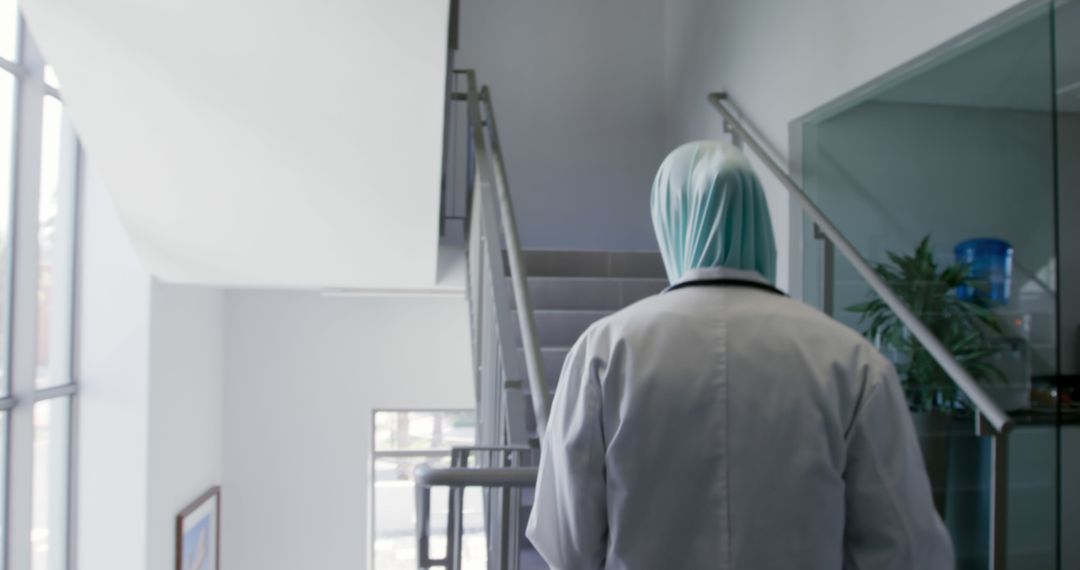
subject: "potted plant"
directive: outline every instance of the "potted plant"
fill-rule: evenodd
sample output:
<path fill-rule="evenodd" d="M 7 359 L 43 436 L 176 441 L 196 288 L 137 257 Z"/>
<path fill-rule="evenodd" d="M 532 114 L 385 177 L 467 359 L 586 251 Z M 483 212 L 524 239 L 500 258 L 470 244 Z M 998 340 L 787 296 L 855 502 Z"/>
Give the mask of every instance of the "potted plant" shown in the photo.
<path fill-rule="evenodd" d="M 1000 349 L 999 340 L 1003 332 L 1001 322 L 979 294 L 969 301 L 961 298 L 955 293 L 960 286 L 982 286 L 969 277 L 969 269 L 965 264 L 957 263 L 940 268 L 934 259 L 929 236 L 925 236 L 910 256 L 888 252 L 889 263 L 876 264 L 875 271 L 974 378 L 984 381 L 1004 381 L 1004 375 L 990 360 Z M 944 510 L 944 492 L 948 475 L 949 439 L 947 435 L 956 416 L 970 413 L 967 403 L 947 374 L 881 299 L 874 294 L 871 299 L 846 309 L 860 315 L 860 325 L 866 326 L 864 334 L 895 361 L 915 422 L 934 493 L 934 500 L 940 512 Z"/>

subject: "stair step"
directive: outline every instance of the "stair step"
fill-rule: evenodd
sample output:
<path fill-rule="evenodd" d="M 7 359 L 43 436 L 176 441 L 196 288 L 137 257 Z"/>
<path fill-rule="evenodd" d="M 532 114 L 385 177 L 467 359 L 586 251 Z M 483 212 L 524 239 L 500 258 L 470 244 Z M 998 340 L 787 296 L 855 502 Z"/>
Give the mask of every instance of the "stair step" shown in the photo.
<path fill-rule="evenodd" d="M 622 281 L 622 306 L 626 307 L 643 299 L 660 293 L 668 287 L 669 283 L 666 277 L 661 279 L 628 279 Z"/>
<path fill-rule="evenodd" d="M 663 290 L 668 284 L 667 279 L 653 278 L 581 277 L 529 277 L 528 284 L 531 303 L 534 310 L 618 310 Z"/>
<path fill-rule="evenodd" d="M 546 310 L 534 310 L 533 314 L 537 331 L 538 341 L 541 347 L 571 347 L 591 324 L 602 318 L 611 314 L 611 310 L 564 310 L 548 309 Z"/>
<path fill-rule="evenodd" d="M 548 387 L 553 393 L 557 384 L 563 364 L 571 347 L 567 346 L 565 347 L 542 347 L 540 351 L 542 364 Z M 523 349 L 519 348 L 519 352 L 523 353 Z M 529 390 L 526 384 L 526 392 Z"/>
<path fill-rule="evenodd" d="M 539 554 L 526 538 L 522 543 L 522 547 L 520 553 L 520 570 L 550 570 L 550 568 Z"/>
<path fill-rule="evenodd" d="M 636 251 L 618 252 L 588 251 L 525 250 L 523 254 L 527 275 L 532 276 L 594 277 L 666 278 L 666 274 L 659 252 L 640 252 Z"/>

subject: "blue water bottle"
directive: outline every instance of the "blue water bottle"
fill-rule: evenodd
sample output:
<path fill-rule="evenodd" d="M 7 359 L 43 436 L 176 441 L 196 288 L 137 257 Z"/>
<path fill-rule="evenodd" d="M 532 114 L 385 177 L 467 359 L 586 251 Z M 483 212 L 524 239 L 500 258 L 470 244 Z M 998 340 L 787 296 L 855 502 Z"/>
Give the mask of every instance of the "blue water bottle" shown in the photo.
<path fill-rule="evenodd" d="M 954 250 L 956 262 L 966 264 L 969 268 L 969 283 L 961 286 L 957 290 L 958 297 L 964 300 L 972 301 L 979 299 L 990 303 L 1003 305 L 1008 304 L 1010 298 L 1013 258 L 1014 250 L 1008 242 L 993 238 L 975 238 L 958 243 Z"/>

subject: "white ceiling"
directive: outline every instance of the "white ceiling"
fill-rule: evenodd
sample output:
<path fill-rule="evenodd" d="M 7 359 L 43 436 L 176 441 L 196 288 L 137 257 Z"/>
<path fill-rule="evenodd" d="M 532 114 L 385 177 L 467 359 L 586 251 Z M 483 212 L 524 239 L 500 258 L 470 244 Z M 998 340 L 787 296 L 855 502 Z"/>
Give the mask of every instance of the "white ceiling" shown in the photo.
<path fill-rule="evenodd" d="M 371 288 L 427 288 L 435 284 L 449 0 L 322 0 L 315 2 L 268 0 L 22 0 L 30 30 L 61 80 L 64 97 L 91 162 L 99 170 L 143 262 L 156 276 L 169 281 L 229 286 Z"/>

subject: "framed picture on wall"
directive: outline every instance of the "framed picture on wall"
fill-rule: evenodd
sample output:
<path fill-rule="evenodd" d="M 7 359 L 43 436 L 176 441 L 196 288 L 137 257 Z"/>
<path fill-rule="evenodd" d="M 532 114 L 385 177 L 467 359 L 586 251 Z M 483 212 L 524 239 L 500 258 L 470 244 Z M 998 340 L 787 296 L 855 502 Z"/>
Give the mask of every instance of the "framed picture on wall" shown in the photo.
<path fill-rule="evenodd" d="M 214 487 L 205 493 L 188 506 L 176 518 L 176 570 L 219 570 L 220 513 L 220 487 Z"/>

